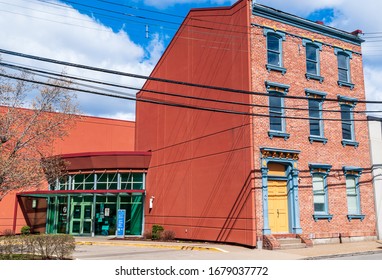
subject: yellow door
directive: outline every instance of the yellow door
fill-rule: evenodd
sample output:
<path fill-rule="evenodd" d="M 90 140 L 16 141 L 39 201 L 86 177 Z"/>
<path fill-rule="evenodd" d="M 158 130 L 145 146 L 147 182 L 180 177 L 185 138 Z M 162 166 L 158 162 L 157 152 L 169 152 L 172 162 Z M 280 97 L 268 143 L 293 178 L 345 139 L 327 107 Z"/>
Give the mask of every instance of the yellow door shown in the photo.
<path fill-rule="evenodd" d="M 288 213 L 287 190 L 287 181 L 268 181 L 268 209 L 269 225 L 272 233 L 289 233 L 288 220 Z"/>

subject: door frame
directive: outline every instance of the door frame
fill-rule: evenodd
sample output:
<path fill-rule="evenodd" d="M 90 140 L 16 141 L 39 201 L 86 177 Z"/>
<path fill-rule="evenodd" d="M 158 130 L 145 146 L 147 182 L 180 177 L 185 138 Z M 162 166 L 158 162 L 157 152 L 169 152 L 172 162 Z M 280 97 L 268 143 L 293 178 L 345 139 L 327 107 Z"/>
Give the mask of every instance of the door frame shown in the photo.
<path fill-rule="evenodd" d="M 70 231 L 68 232 L 72 235 L 92 235 L 93 229 L 93 215 L 94 217 L 93 208 L 93 203 L 91 202 L 72 202 L 71 207 Z M 74 215 L 74 210 L 76 206 L 80 206 L 80 218 L 75 218 Z M 79 232 L 73 232 L 73 223 L 75 222 L 80 222 L 80 225 Z M 89 232 L 84 232 L 84 225 L 85 221 L 86 223 L 90 222 L 90 225 Z M 85 210 L 86 206 L 90 208 L 90 217 L 85 217 Z"/>
<path fill-rule="evenodd" d="M 289 233 L 299 234 L 303 232 L 300 225 L 300 216 L 298 190 L 298 160 L 300 151 L 269 148 L 260 148 L 261 154 L 261 161 L 262 189 L 263 226 L 262 230 L 264 235 L 268 235 L 272 234 L 269 224 L 268 194 L 268 180 L 287 180 L 288 217 L 288 223 Z M 286 165 L 285 176 L 270 176 L 268 165 L 270 163 L 276 163 Z"/>

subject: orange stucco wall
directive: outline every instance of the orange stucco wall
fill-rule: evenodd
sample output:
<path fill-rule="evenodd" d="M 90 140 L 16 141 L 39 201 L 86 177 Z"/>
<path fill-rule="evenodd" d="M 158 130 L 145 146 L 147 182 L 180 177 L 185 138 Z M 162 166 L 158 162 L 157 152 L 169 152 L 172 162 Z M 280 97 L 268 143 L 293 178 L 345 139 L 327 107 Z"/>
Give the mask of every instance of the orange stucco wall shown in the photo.
<path fill-rule="evenodd" d="M 54 154 L 63 154 L 74 153 L 89 152 L 112 151 L 134 151 L 135 123 L 131 121 L 127 121 L 110 119 L 84 116 L 82 116 L 70 130 L 68 136 L 61 140 L 56 140 L 54 144 Z"/>
<path fill-rule="evenodd" d="M 134 151 L 135 122 L 94 117 L 82 116 L 69 130 L 69 135 L 63 139 L 54 141 L 52 148 L 53 154 L 64 154 L 94 152 L 110 152 L 108 151 L 119 152 Z M 0 202 L 0 233 L 13 229 L 16 192 L 12 192 L 3 198 Z M 28 224 L 28 220 L 38 221 L 38 232 L 44 232 L 43 224 L 44 214 L 41 209 L 32 210 L 28 208 L 28 203 L 24 203 L 24 209 L 19 205 L 17 209 L 16 228 L 16 232 L 20 231 L 21 227 Z M 46 184 L 43 184 L 40 189 L 47 189 Z"/>
<path fill-rule="evenodd" d="M 250 116 L 245 116 L 150 104 L 137 102 L 137 111 L 136 150 L 152 150 L 152 156 L 147 181 L 147 197 L 155 196 L 153 209 L 145 213 L 146 231 L 154 224 L 163 225 L 165 229 L 175 231 L 176 237 L 180 238 L 239 243 L 254 246 L 256 239 L 253 216 L 254 206 L 253 195 L 250 124 Z M 240 1 L 231 8 L 191 10 L 185 21 L 151 75 L 158 78 L 246 90 L 250 90 L 249 59 L 249 1 Z M 144 89 L 219 100 L 248 103 L 249 96 L 242 94 L 160 82 L 149 81 L 145 84 Z M 250 108 L 243 106 L 154 94 L 143 91 L 137 97 L 201 107 L 248 112 Z"/>

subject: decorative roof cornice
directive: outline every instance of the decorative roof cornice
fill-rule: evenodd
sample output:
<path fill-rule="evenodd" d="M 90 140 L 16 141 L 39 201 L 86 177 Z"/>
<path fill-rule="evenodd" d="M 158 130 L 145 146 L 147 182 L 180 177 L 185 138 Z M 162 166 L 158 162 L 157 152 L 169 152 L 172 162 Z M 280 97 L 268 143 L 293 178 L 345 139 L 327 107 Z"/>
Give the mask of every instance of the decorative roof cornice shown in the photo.
<path fill-rule="evenodd" d="M 253 15 L 260 16 L 269 19 L 288 24 L 297 27 L 310 31 L 334 38 L 357 45 L 360 45 L 364 40 L 357 36 L 347 32 L 328 26 L 311 21 L 288 13 L 255 3 L 253 3 L 252 11 Z"/>

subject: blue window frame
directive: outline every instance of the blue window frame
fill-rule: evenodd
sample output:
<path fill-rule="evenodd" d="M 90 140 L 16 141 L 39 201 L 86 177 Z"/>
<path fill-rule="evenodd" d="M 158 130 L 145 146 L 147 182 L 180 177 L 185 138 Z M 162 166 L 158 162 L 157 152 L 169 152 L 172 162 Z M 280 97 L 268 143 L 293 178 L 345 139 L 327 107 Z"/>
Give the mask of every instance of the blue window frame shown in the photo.
<path fill-rule="evenodd" d="M 341 96 L 337 97 L 340 103 L 341 113 L 342 138 L 342 145 L 344 146 L 348 145 L 358 147 L 359 143 L 355 141 L 355 133 L 354 124 L 353 109 L 356 105 L 357 99 Z"/>
<path fill-rule="evenodd" d="M 310 134 L 311 136 L 322 137 L 323 133 L 322 124 L 322 100 L 316 99 L 309 99 L 309 115 L 310 121 L 309 119 L 310 127 Z"/>
<path fill-rule="evenodd" d="M 309 119 L 309 127 L 310 133 L 309 140 L 311 143 L 315 141 L 324 143 L 325 144 L 327 143 L 328 139 L 324 137 L 324 128 L 322 112 L 323 102 L 327 94 L 326 93 L 308 89 L 305 89 L 305 92 L 308 97 Z"/>
<path fill-rule="evenodd" d="M 270 92 L 269 99 L 269 104 L 270 126 L 270 130 L 275 131 L 284 132 L 285 130 L 285 122 L 283 118 L 284 114 L 283 101 L 283 95 L 280 94 L 276 92 Z"/>
<path fill-rule="evenodd" d="M 282 74 L 285 74 L 286 70 L 283 66 L 283 52 L 282 43 L 285 39 L 285 33 L 279 31 L 275 31 L 271 29 L 265 28 L 264 31 L 264 35 L 266 36 L 267 40 L 266 39 L 267 45 L 266 44 L 267 52 L 267 62 L 266 67 L 268 71 L 272 70 L 282 72 Z"/>
<path fill-rule="evenodd" d="M 351 84 L 350 64 L 350 60 L 352 57 L 352 53 L 338 48 L 335 48 L 335 55 L 337 55 L 338 69 L 338 85 L 341 86 L 346 86 L 351 88 L 352 89 L 354 88 L 354 84 L 352 82 Z"/>
<path fill-rule="evenodd" d="M 308 80 L 311 79 L 318 80 L 323 83 L 324 78 L 320 76 L 320 52 L 322 49 L 322 44 L 317 42 L 315 42 L 305 39 L 303 39 L 303 46 L 305 47 L 306 57 L 306 77 Z"/>
<path fill-rule="evenodd" d="M 329 215 L 328 198 L 328 190 L 327 177 L 329 173 L 332 166 L 325 164 L 309 164 L 310 171 L 312 176 L 313 200 L 314 212 L 313 217 L 315 221 L 322 219 L 326 219 L 330 221 L 334 215 Z"/>
<path fill-rule="evenodd" d="M 359 183 L 359 178 L 363 170 L 362 168 L 356 167 L 343 167 L 344 174 L 346 179 L 346 190 L 347 204 L 348 212 L 347 216 L 349 220 L 355 219 L 359 219 L 363 220 L 366 216 L 361 214 L 360 190 Z"/>
<path fill-rule="evenodd" d="M 270 129 L 268 133 L 270 138 L 277 137 L 283 137 L 286 141 L 290 135 L 286 131 L 286 126 L 284 104 L 284 97 L 289 89 L 289 86 L 281 84 L 269 82 L 267 80 L 266 84 L 267 90 L 269 94 L 269 121 Z"/>

